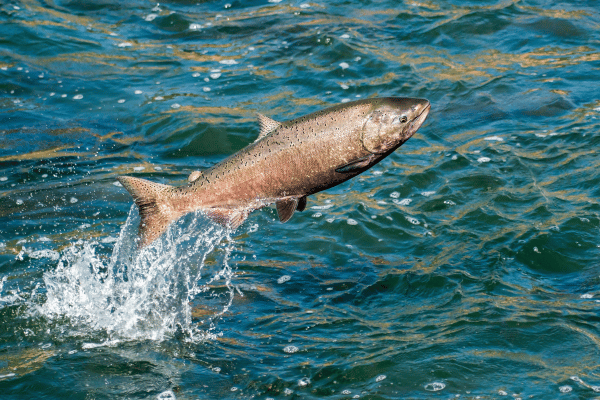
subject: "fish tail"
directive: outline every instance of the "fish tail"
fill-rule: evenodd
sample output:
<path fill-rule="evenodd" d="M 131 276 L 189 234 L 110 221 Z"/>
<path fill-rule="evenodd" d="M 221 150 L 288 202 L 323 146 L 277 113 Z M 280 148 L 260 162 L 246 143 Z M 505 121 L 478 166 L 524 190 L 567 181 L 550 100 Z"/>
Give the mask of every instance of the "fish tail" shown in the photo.
<path fill-rule="evenodd" d="M 139 234 L 140 240 L 138 244 L 140 248 L 149 244 L 159 237 L 167 228 L 170 223 L 182 216 L 174 210 L 168 201 L 171 192 L 173 188 L 172 186 L 161 184 L 138 178 L 127 176 L 120 176 L 116 179 L 126 188 L 133 198 L 139 210 L 140 219 Z"/>

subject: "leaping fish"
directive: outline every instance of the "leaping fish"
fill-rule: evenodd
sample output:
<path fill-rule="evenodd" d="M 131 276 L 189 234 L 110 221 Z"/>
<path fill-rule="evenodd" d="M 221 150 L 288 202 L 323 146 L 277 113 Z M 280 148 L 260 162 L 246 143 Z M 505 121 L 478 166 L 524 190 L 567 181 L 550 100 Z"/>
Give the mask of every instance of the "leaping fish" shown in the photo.
<path fill-rule="evenodd" d="M 148 245 L 160 236 L 172 222 L 188 213 L 200 210 L 213 220 L 234 229 L 241 225 L 251 212 L 275 202 L 280 222 L 287 222 L 296 210 L 303 211 L 306 206 L 308 196 L 335 186 L 365 171 L 381 161 L 414 135 L 425 120 L 430 110 L 430 102 L 424 99 L 393 97 L 360 100 L 341 104 L 288 121 L 280 122 L 259 114 L 260 133 L 256 141 L 208 169 L 191 173 L 188 184 L 176 187 L 129 176 L 121 176 L 117 178 L 132 196 L 139 209 L 140 221 L 139 231 L 140 247 Z"/>

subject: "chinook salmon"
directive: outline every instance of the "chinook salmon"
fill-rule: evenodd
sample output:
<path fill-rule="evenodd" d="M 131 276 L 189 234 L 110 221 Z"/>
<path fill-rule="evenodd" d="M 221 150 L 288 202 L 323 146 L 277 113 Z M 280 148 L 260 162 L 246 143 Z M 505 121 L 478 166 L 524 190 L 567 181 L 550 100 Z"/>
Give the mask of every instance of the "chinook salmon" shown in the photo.
<path fill-rule="evenodd" d="M 430 109 L 430 101 L 423 99 L 389 97 L 362 100 L 344 103 L 285 122 L 279 122 L 262 115 L 258 116 L 260 132 L 256 141 L 207 170 L 192 172 L 187 185 L 177 187 L 161 184 L 130 176 L 121 176 L 117 178 L 132 196 L 139 209 L 140 221 L 140 247 L 149 244 L 161 235 L 170 223 L 191 212 L 199 210 L 217 222 L 235 229 L 244 222 L 250 212 L 275 202 L 280 222 L 287 222 L 296 211 L 304 210 L 308 196 L 337 185 L 367 170 L 389 155 L 411 137 L 425 121 Z"/>

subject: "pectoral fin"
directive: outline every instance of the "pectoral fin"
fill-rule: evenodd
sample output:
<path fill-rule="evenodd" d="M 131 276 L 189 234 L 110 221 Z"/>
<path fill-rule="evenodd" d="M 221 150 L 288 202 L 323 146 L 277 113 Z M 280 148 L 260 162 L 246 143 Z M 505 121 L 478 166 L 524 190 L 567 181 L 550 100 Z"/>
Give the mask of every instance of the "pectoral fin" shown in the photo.
<path fill-rule="evenodd" d="M 369 167 L 371 163 L 375 158 L 375 155 L 372 154 L 355 160 L 351 162 L 335 169 L 336 172 L 340 173 L 344 173 L 351 172 Z"/>

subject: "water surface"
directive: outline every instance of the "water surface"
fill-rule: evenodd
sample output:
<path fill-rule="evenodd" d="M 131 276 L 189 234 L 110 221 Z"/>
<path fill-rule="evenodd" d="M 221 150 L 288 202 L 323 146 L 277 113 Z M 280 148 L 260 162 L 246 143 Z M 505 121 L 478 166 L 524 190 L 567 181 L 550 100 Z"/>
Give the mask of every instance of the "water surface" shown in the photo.
<path fill-rule="evenodd" d="M 600 159 L 596 153 L 600 140 L 600 19 L 596 2 L 504 1 L 232 1 L 228 2 L 64 1 L 21 0 L 0 5 L 0 392 L 3 398 L 166 399 L 334 398 L 403 399 L 600 398 L 600 270 Z M 236 232 L 228 232 L 197 213 L 174 224 L 158 244 L 138 255 L 132 243 L 139 218 L 128 193 L 115 182 L 118 175 L 129 174 L 168 184 L 183 184 L 191 171 L 208 167 L 256 140 L 256 112 L 283 121 L 341 102 L 380 96 L 425 97 L 432 103 L 432 112 L 418 133 L 385 161 L 350 182 L 310 197 L 306 210 L 282 225 L 272 207 L 256 211 Z"/>

